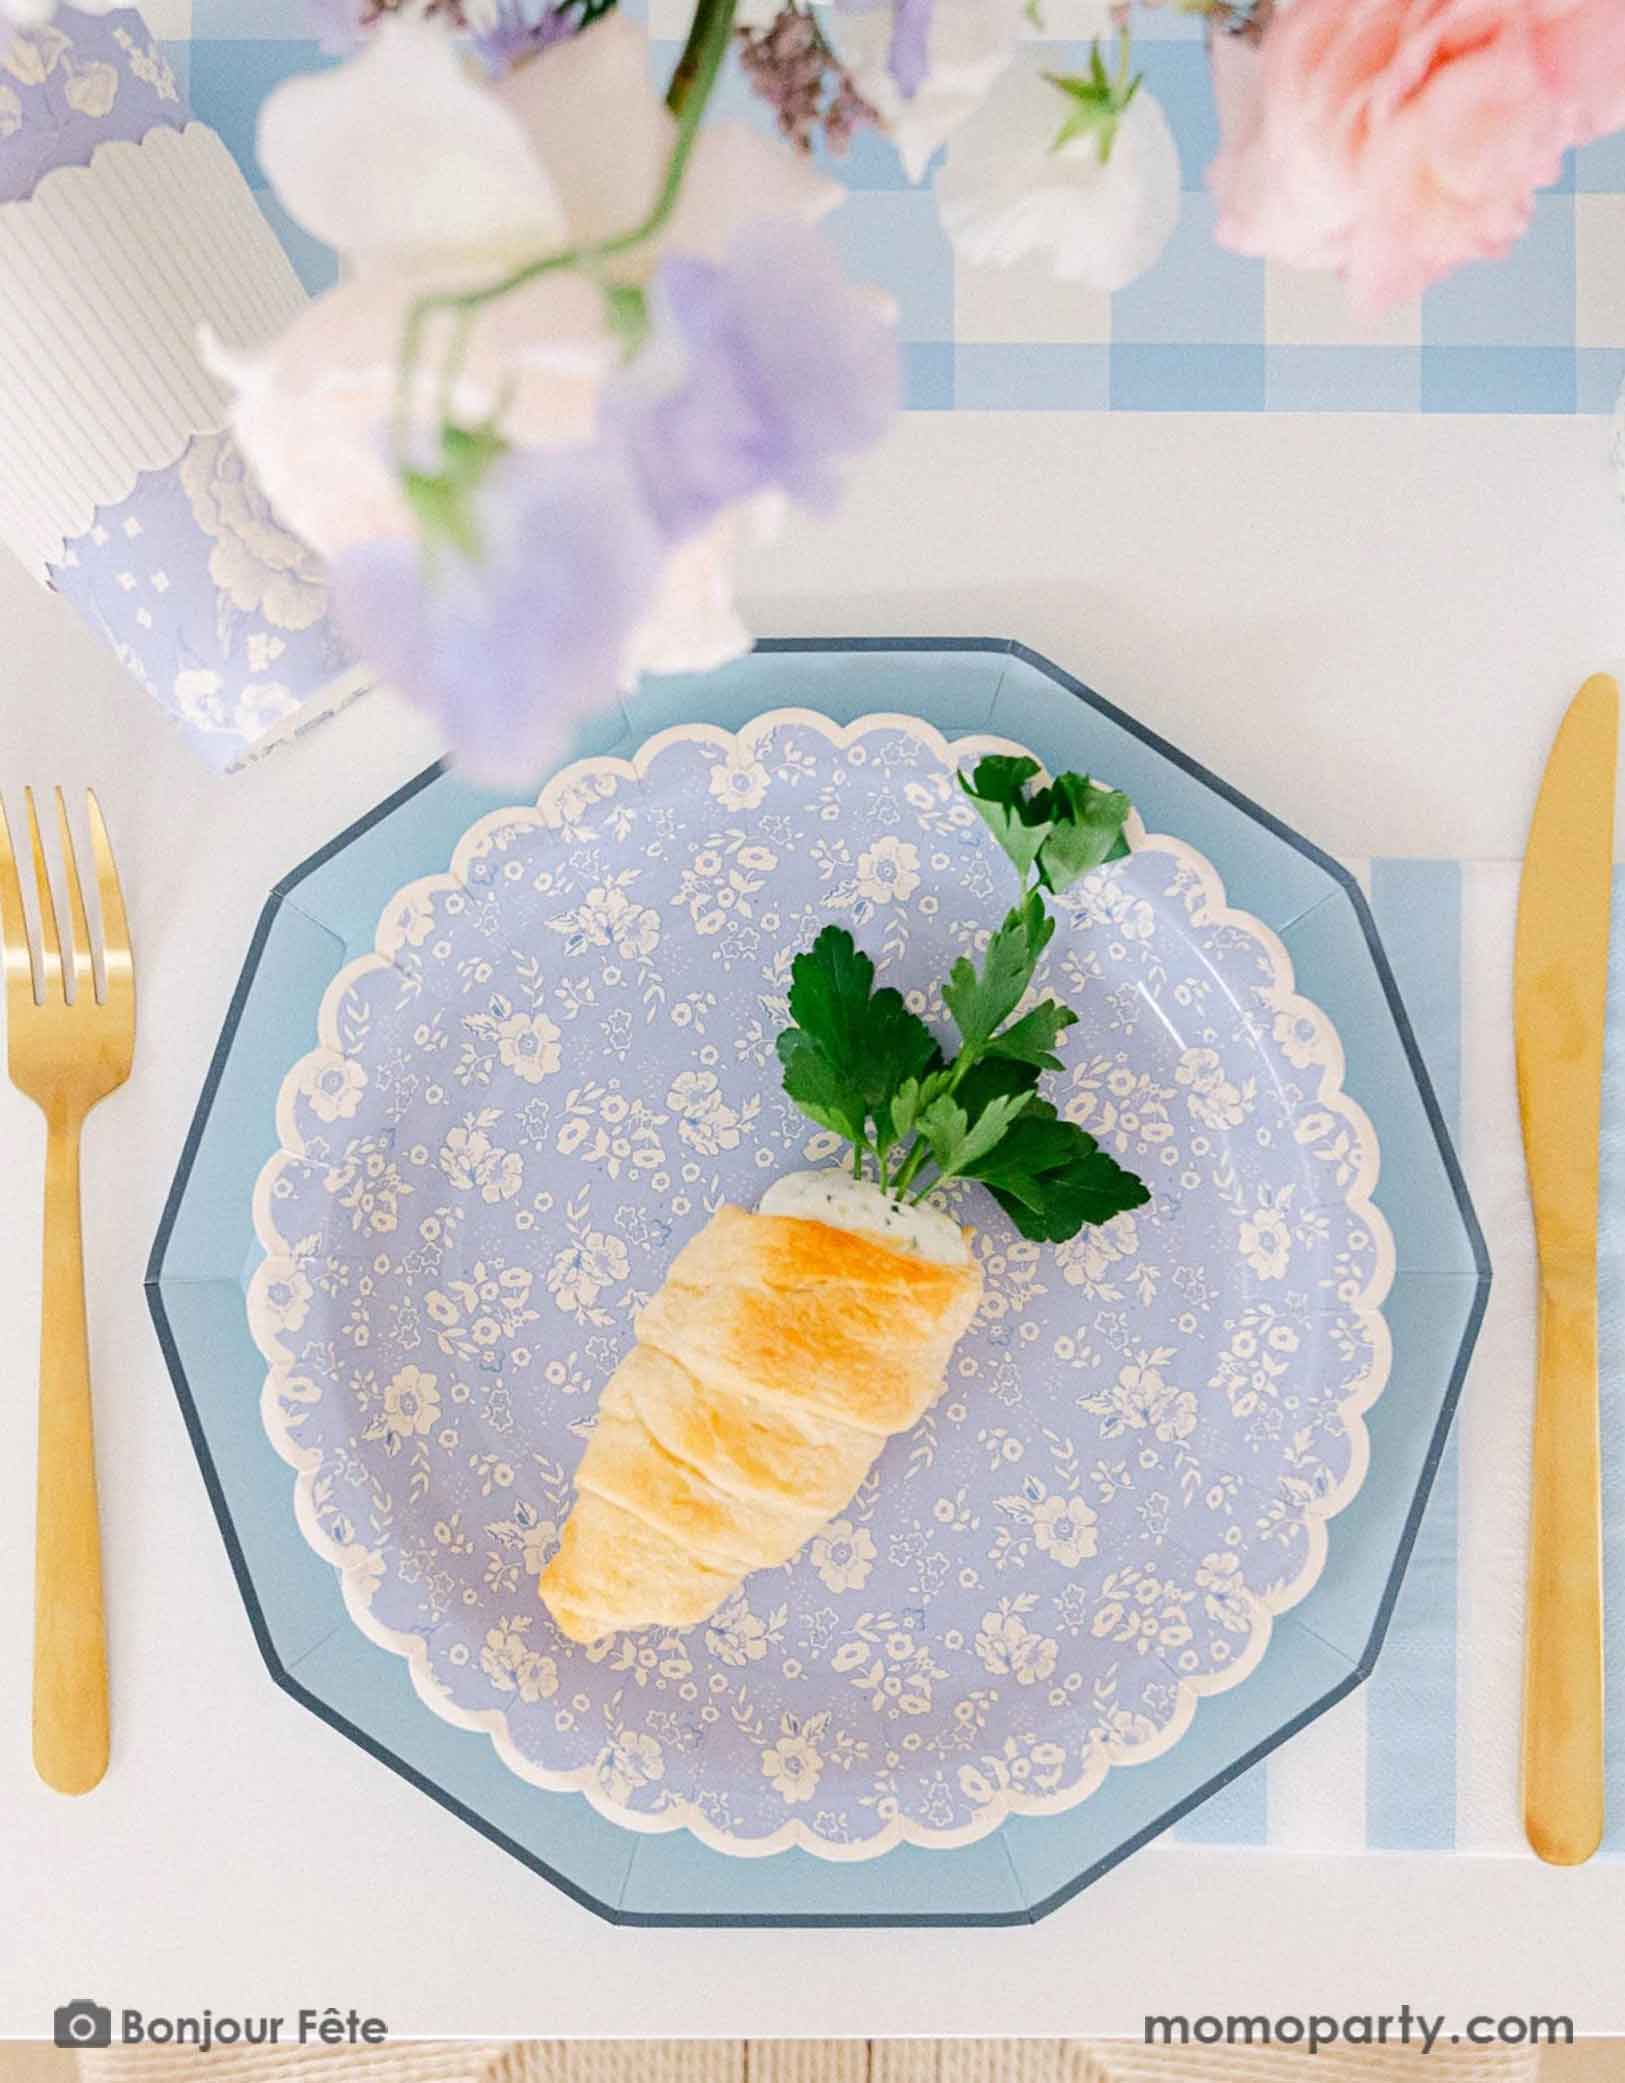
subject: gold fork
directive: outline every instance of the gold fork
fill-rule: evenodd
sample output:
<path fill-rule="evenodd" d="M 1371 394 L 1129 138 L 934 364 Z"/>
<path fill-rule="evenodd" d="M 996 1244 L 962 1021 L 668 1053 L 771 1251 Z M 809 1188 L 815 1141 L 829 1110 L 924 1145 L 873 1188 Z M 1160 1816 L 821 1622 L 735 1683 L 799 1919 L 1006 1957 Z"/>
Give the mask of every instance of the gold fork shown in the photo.
<path fill-rule="evenodd" d="M 87 790 L 87 814 L 101 925 L 101 982 L 99 986 L 66 803 L 60 786 L 55 790 L 71 929 L 67 957 L 73 996 L 65 990 L 63 952 L 33 792 L 25 791 L 39 915 L 39 960 L 33 958 L 9 825 L 0 802 L 0 946 L 3 950 L 10 1078 L 43 1111 L 47 1126 L 42 1273 L 32 1750 L 39 1776 L 63 1793 L 85 1793 L 102 1779 L 108 1760 L 108 1683 L 82 1255 L 79 1168 L 80 1135 L 85 1115 L 129 1076 L 134 1042 L 135 998 L 129 934 L 116 868 L 96 796 Z"/>

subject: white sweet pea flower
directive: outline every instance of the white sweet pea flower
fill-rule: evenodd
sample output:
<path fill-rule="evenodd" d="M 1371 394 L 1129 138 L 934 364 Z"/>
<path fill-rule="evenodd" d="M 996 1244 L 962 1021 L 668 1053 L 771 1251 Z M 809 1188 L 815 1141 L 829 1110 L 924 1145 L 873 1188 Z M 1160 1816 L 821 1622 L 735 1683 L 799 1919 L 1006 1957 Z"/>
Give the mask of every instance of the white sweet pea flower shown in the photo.
<path fill-rule="evenodd" d="M 929 73 L 912 97 L 902 94 L 887 64 L 892 35 L 892 8 L 878 4 L 862 12 L 830 11 L 825 18 L 828 31 L 862 95 L 883 119 L 910 179 L 919 183 L 938 148 L 974 113 L 1013 58 L 1025 17 L 1026 0 L 935 0 L 929 35 Z"/>
<path fill-rule="evenodd" d="M 56 0 L 0 0 L 0 32 L 7 25 L 22 29 L 35 28 L 51 20 L 56 11 Z M 78 13 L 103 16 L 121 6 L 130 4 L 130 0 L 73 0 Z"/>
<path fill-rule="evenodd" d="M 1007 266 L 1030 256 L 1044 256 L 1054 276 L 1114 292 L 1144 273 L 1157 259 L 1177 223 L 1182 178 L 1176 145 L 1160 103 L 1141 88 L 1117 117 L 1108 155 L 1103 161 L 1098 136 L 1086 133 L 1056 145 L 1068 115 L 1068 101 L 1035 62 L 1023 60 L 1010 70 L 954 140 L 935 187 L 941 219 L 955 248 L 973 263 Z"/>
<path fill-rule="evenodd" d="M 538 257 L 634 228 L 649 212 L 672 150 L 675 122 L 651 83 L 646 36 L 616 10 L 493 85 L 473 76 L 443 28 L 425 20 L 389 19 L 344 66 L 284 83 L 264 105 L 258 151 L 272 187 L 293 218 L 343 256 L 347 275 L 258 354 L 211 354 L 236 389 L 232 427 L 266 494 L 287 524 L 325 556 L 415 530 L 389 441 L 404 323 L 419 297 L 481 286 Z M 601 291 L 580 272 L 558 270 L 477 313 L 450 401 L 454 419 L 467 427 L 490 421 L 518 448 L 570 447 L 593 436 L 600 388 L 621 356 Z M 739 123 L 714 122 L 700 134 L 678 205 L 661 234 L 616 264 L 621 281 L 644 281 L 667 249 L 719 261 L 742 226 L 759 217 L 815 219 L 842 192 L 786 150 Z M 675 575 L 635 651 L 682 665 L 690 653 L 733 655 L 746 641 L 732 609 L 721 550 L 693 557 L 696 597 L 688 600 Z M 439 419 L 438 371 L 450 341 L 442 320 L 428 330 L 418 403 L 429 426 Z"/>
<path fill-rule="evenodd" d="M 676 546 L 669 554 L 652 609 L 633 636 L 630 652 L 623 665 L 623 685 L 633 685 L 643 673 L 708 672 L 751 650 L 752 638 L 733 602 L 733 575 L 739 528 L 737 512 L 728 512 L 705 531 Z"/>

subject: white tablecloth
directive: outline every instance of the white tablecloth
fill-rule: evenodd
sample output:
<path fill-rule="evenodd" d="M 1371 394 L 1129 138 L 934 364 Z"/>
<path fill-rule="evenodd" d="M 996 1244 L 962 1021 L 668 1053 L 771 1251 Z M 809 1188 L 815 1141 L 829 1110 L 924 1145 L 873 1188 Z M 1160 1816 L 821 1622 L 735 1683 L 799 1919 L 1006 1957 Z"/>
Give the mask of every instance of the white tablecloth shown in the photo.
<path fill-rule="evenodd" d="M 148 1322 L 139 1283 L 162 1199 L 255 915 L 276 877 L 434 754 L 429 734 L 374 697 L 263 767 L 224 782 L 205 773 L 62 606 L 0 569 L 0 784 L 96 782 L 120 851 L 137 939 L 143 1030 L 136 1078 L 94 1118 L 87 1145 L 87 1232 L 114 1668 L 114 1766 L 95 1796 L 67 1804 L 32 1780 L 26 1728 L 39 1119 L 0 1083 L 0 1297 L 12 1360 L 0 1509 L 9 1600 L 0 1601 L 0 1659 L 13 1677 L 0 1727 L 0 2034 L 40 2035 L 55 2004 L 84 1995 L 159 2012 L 358 2007 L 403 2033 L 675 2035 L 1138 2034 L 1145 2012 L 1312 2011 L 1572 2012 L 1584 2031 L 1625 2028 L 1625 1892 L 1616 1866 L 1557 1873 L 1524 1861 L 1151 1848 L 1036 1929 L 948 1932 L 623 1932 L 599 1924 L 275 1691 L 259 1662 Z M 798 526 L 751 574 L 757 626 L 772 633 L 1010 633 L 1053 655 L 1334 852 L 1494 858 L 1518 854 L 1550 731 L 1584 673 L 1625 661 L 1625 537 L 1597 421 L 1541 419 L 957 416 L 910 418 L 835 524 Z M 1471 1393 L 1494 1395 L 1497 1354 L 1487 1341 Z M 1504 1271 L 1522 1239 L 1490 1235 Z M 1324 1724 L 1298 1746 L 1307 1771 Z"/>

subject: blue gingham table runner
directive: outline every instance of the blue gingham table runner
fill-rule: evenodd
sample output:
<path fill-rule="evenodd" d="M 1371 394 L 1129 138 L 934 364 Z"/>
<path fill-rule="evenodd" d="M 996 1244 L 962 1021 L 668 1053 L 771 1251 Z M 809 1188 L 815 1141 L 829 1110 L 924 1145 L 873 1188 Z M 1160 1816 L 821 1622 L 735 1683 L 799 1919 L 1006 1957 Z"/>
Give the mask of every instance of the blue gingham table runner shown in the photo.
<path fill-rule="evenodd" d="M 1381 861 L 1353 865 L 1369 897 L 1486 1233 L 1494 1274 L 1488 1314 L 1384 1649 L 1368 1684 L 1179 1825 L 1180 1839 L 1318 1851 L 1388 1849 L 1525 1853 L 1518 1794 L 1524 1580 L 1535 1353 L 1535 1259 L 1517 1111 L 1511 1014 L 1514 930 L 1520 863 Z M 1603 1207 L 1599 1245 L 1605 1566 L 1609 1622 L 1606 1852 L 1625 1852 L 1625 869 L 1616 869 L 1604 1096 Z"/>
<path fill-rule="evenodd" d="M 1115 409 L 1598 412 L 1611 410 L 1625 369 L 1625 133 L 1572 153 L 1557 186 L 1539 197 L 1533 227 L 1505 263 L 1472 265 L 1373 328 L 1355 322 L 1336 281 L 1225 253 L 1215 245 L 1203 174 L 1217 147 L 1217 121 L 1198 22 L 1169 6 L 1135 12 L 1138 59 L 1180 142 L 1186 195 L 1172 244 L 1148 276 L 1114 296 L 1050 282 L 1039 267 L 976 268 L 957 261 L 938 224 L 930 190 L 908 185 L 889 142 L 871 135 L 830 168 L 851 190 L 830 225 L 854 272 L 883 283 L 898 297 L 909 403 L 915 409 Z M 334 258 L 288 222 L 267 191 L 253 149 L 255 116 L 266 94 L 282 77 L 326 63 L 310 33 L 306 0 L 147 0 L 148 21 L 189 83 L 196 114 L 223 134 L 311 290 L 333 281 Z M 1077 0 L 1044 0 L 1044 60 L 1057 70 L 1077 70 L 1088 48 L 1067 33 L 1085 20 Z M 649 25 L 660 65 L 668 67 L 687 19 L 687 0 L 622 0 Z M 727 111 L 766 121 L 735 68 L 718 95 Z"/>

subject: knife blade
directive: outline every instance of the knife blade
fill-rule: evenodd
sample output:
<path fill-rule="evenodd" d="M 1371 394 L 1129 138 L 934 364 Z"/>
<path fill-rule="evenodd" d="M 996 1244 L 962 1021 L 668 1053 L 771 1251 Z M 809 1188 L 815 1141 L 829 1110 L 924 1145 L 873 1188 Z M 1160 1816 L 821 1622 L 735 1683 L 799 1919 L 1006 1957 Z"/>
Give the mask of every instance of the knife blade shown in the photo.
<path fill-rule="evenodd" d="M 1523 1714 L 1523 1804 L 1526 1835 L 1539 1856 L 1555 1864 L 1580 1864 L 1596 1850 L 1604 1824 L 1602 1587 L 1596 1264 L 1599 1156 L 1619 707 L 1617 683 L 1596 674 L 1577 693 L 1559 728 L 1542 780 L 1522 872 L 1516 933 L 1514 1005 L 1518 1091 L 1540 1272 L 1538 1376 L 1533 1451 Z"/>

